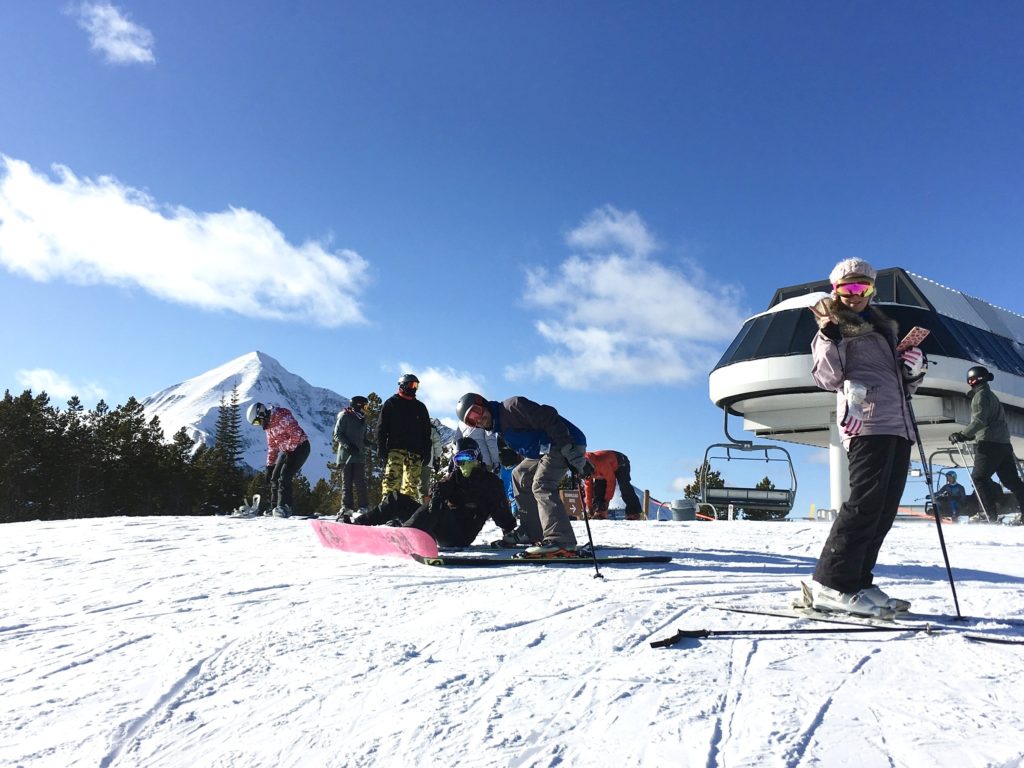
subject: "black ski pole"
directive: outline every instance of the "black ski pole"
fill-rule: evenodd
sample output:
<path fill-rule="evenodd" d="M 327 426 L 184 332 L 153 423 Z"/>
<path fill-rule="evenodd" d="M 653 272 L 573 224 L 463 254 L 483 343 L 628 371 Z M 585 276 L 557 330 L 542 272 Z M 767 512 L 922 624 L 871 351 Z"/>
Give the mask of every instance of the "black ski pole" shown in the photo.
<path fill-rule="evenodd" d="M 981 509 L 982 513 L 988 520 L 992 520 L 982 499 L 982 494 L 980 490 L 977 486 L 977 482 L 971 476 L 975 486 L 975 494 L 977 498 L 979 506 Z M 966 469 L 967 461 L 960 441 L 955 442 L 962 461 Z M 971 465 L 972 471 L 973 469 L 974 463 L 972 460 Z"/>
<path fill-rule="evenodd" d="M 582 475 L 575 468 L 570 469 L 573 482 L 579 495 L 580 507 L 582 511 L 589 542 L 590 550 L 594 565 L 595 570 L 595 574 L 594 578 L 604 578 L 599 569 L 598 565 L 596 552 L 589 523 L 589 517 L 585 500 Z"/>
<path fill-rule="evenodd" d="M 918 424 L 909 393 L 906 398 L 906 403 L 914 430 L 915 438 L 919 451 L 920 459 L 930 497 L 934 500 L 935 494 L 930 466 L 927 460 Z M 935 517 L 940 545 L 952 593 L 957 619 L 963 619 L 959 607 L 953 575 L 943 534 L 941 518 L 936 508 Z"/>
<path fill-rule="evenodd" d="M 724 630 L 720 631 L 703 629 L 699 630 L 678 630 L 674 636 L 649 643 L 652 648 L 670 647 L 686 639 L 703 639 L 717 637 L 783 635 L 838 634 L 861 633 L 924 632 L 931 634 L 937 631 L 929 626 L 913 627 L 914 626 L 884 627 L 851 626 L 845 627 L 787 629 L 766 629 Z"/>

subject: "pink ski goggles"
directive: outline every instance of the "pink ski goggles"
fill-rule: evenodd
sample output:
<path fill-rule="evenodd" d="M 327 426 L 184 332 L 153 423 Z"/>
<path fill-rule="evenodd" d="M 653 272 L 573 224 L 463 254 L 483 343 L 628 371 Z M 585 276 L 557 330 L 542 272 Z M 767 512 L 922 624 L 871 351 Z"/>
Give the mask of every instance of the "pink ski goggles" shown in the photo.
<path fill-rule="evenodd" d="M 855 296 L 867 298 L 874 294 L 875 288 L 873 283 L 865 281 L 866 282 L 854 282 L 835 285 L 833 287 L 837 295 L 842 296 Z"/>
<path fill-rule="evenodd" d="M 483 415 L 485 410 L 484 406 L 478 405 L 473 405 L 467 412 L 464 418 L 465 423 L 471 427 L 477 427 Z"/>

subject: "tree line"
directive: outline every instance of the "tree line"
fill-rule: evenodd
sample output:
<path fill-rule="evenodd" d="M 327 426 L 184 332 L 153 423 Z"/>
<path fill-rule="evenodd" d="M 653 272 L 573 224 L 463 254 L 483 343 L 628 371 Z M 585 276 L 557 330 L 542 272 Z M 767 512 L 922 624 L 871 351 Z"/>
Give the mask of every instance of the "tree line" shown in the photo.
<path fill-rule="evenodd" d="M 266 473 L 242 464 L 242 417 L 236 390 L 221 398 L 212 445 L 198 445 L 184 426 L 167 442 L 157 416 L 148 419 L 141 404 L 134 396 L 112 410 L 103 400 L 87 411 L 76 395 L 63 408 L 53 404 L 47 393 L 27 390 L 17 397 L 7 390 L 0 405 L 0 522 L 128 515 L 205 515 L 229 512 L 257 493 L 269 499 Z M 340 506 L 340 470 L 329 462 L 330 476 L 313 485 L 300 473 L 294 480 L 295 509 L 322 515 L 336 514 Z M 366 467 L 371 506 L 379 501 L 384 460 L 371 439 Z M 383 401 L 373 392 L 366 410 L 369 434 L 373 434 Z"/>

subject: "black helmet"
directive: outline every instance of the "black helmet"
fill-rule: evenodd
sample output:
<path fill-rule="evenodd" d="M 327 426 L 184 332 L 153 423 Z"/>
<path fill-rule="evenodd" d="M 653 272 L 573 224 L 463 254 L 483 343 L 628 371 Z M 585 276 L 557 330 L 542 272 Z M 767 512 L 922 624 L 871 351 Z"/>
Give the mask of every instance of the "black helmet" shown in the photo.
<path fill-rule="evenodd" d="M 486 400 L 481 395 L 474 393 L 466 393 L 457 401 L 456 413 L 459 420 L 473 427 L 477 426 L 477 421 L 474 417 L 469 415 L 471 410 L 475 409 L 474 413 L 480 413 L 487 408 Z"/>
<path fill-rule="evenodd" d="M 362 410 L 368 403 L 368 399 L 363 396 L 353 396 L 350 401 L 350 406 L 354 409 L 358 410 Z"/>
<path fill-rule="evenodd" d="M 956 482 L 957 478 L 956 472 L 952 471 L 948 471 L 947 474 L 947 478 L 949 482 Z"/>
<path fill-rule="evenodd" d="M 419 385 L 419 380 L 414 374 L 404 374 L 398 381 L 399 392 L 408 396 L 415 396 L 417 390 Z"/>
<path fill-rule="evenodd" d="M 982 382 L 991 382 L 995 377 L 983 366 L 978 365 L 972 367 L 967 371 L 966 378 L 968 384 L 973 387 Z"/>

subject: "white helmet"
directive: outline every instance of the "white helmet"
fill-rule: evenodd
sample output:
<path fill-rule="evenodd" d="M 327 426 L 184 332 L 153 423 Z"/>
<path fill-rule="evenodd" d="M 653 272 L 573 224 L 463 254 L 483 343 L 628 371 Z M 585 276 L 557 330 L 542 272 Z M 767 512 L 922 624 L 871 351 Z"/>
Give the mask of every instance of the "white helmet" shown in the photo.
<path fill-rule="evenodd" d="M 266 419 L 269 415 L 269 410 L 265 405 L 260 402 L 253 402 L 248 408 L 246 412 L 246 420 L 253 425 L 264 425 Z"/>

